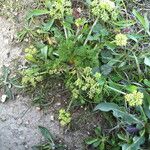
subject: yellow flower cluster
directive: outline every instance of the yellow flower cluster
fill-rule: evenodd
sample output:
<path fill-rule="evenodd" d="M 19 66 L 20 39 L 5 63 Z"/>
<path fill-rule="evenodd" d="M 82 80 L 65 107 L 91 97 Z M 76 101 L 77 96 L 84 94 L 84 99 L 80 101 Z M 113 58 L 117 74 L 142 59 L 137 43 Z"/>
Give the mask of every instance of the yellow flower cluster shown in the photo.
<path fill-rule="evenodd" d="M 135 91 L 133 93 L 127 94 L 125 96 L 125 100 L 128 102 L 129 106 L 141 106 L 142 105 L 144 96 L 143 93 Z"/>
<path fill-rule="evenodd" d="M 126 46 L 127 44 L 127 40 L 128 40 L 127 36 L 121 33 L 120 33 L 116 35 L 115 38 L 115 42 L 117 46 Z"/>
<path fill-rule="evenodd" d="M 37 50 L 34 46 L 30 46 L 30 47 L 25 49 L 25 54 L 26 52 L 25 57 L 25 59 L 30 62 L 35 63 L 36 62 L 35 55 L 39 52 Z"/>
<path fill-rule="evenodd" d="M 86 19 L 84 18 L 79 18 L 75 20 L 75 25 L 78 27 L 82 26 L 86 23 Z"/>
<path fill-rule="evenodd" d="M 70 123 L 71 119 L 71 114 L 64 109 L 60 109 L 59 111 L 59 115 L 58 119 L 60 120 L 60 124 L 63 126 L 64 126 Z"/>
<path fill-rule="evenodd" d="M 33 55 L 37 53 L 37 49 L 33 46 L 31 45 L 30 47 L 25 49 L 25 53 L 29 53 Z"/>
<path fill-rule="evenodd" d="M 92 9 L 92 13 L 96 16 L 100 16 L 101 19 L 106 22 L 107 21 L 110 19 L 116 20 L 118 13 L 117 15 L 115 3 L 110 0 L 93 0 L 92 4 L 91 2 Z"/>
<path fill-rule="evenodd" d="M 62 73 L 66 70 L 65 69 L 59 68 L 54 68 L 56 69 L 51 69 L 49 70 L 49 74 L 52 75 L 56 74 L 57 75 Z"/>
<path fill-rule="evenodd" d="M 24 70 L 20 73 L 22 73 L 22 84 L 24 85 L 28 85 L 31 84 L 34 88 L 36 86 L 37 82 L 41 82 L 43 79 L 44 78 L 40 75 L 39 74 L 37 69 L 27 69 L 25 70 Z"/>
<path fill-rule="evenodd" d="M 99 8 L 104 9 L 110 12 L 114 10 L 115 8 L 115 3 L 109 0 L 100 0 L 100 4 L 99 2 L 100 6 L 101 7 Z"/>
<path fill-rule="evenodd" d="M 69 0 L 52 0 L 51 5 L 50 14 L 52 17 L 56 19 L 60 19 L 67 15 L 71 15 L 72 14 L 71 1 Z"/>
<path fill-rule="evenodd" d="M 83 92 L 86 92 L 89 98 L 92 99 L 97 95 L 99 95 L 101 93 L 101 89 L 99 85 L 98 80 L 102 79 L 101 78 L 101 74 L 100 73 L 96 73 L 93 77 L 92 70 L 92 69 L 93 68 L 87 67 L 83 69 L 82 72 L 82 76 L 78 77 L 76 81 L 74 83 L 73 87 L 74 89 L 72 91 L 72 95 L 74 99 L 78 99 L 81 93 L 81 96 Z"/>

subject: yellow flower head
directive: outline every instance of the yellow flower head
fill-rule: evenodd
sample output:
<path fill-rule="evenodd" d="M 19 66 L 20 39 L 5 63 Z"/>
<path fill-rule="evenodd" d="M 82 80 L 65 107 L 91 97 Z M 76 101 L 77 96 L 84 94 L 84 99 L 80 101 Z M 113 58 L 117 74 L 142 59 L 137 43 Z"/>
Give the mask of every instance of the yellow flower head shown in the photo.
<path fill-rule="evenodd" d="M 127 38 L 128 40 L 127 36 L 121 33 L 120 33 L 116 35 L 115 38 L 115 42 L 117 46 L 126 46 L 127 44 Z"/>
<path fill-rule="evenodd" d="M 125 100 L 128 102 L 129 106 L 141 106 L 142 105 L 144 96 L 143 93 L 135 91 L 133 93 L 127 94 L 125 96 Z"/>
<path fill-rule="evenodd" d="M 67 111 L 64 109 L 60 109 L 59 111 L 59 115 L 58 119 L 59 119 L 61 125 L 64 126 L 70 123 L 71 119 L 71 114 Z"/>
<path fill-rule="evenodd" d="M 109 20 L 109 19 L 113 19 L 115 18 L 114 15 L 115 10 L 116 12 L 116 7 L 114 2 L 110 0 L 93 0 L 91 4 L 92 8 L 92 13 L 96 16 L 100 16 L 101 19 L 105 22 Z M 112 15 L 113 12 L 113 17 L 111 17 Z"/>
<path fill-rule="evenodd" d="M 100 8 L 106 10 L 110 12 L 115 9 L 115 3 L 109 0 L 100 0 Z"/>
<path fill-rule="evenodd" d="M 101 78 L 101 74 L 97 72 L 96 71 L 95 75 L 94 75 L 96 80 L 100 80 Z"/>

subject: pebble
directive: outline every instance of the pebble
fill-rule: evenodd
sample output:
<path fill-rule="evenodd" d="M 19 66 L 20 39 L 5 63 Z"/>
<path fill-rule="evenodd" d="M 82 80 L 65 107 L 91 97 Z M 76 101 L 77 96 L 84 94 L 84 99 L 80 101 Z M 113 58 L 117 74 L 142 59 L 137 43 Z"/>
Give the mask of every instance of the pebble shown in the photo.
<path fill-rule="evenodd" d="M 54 116 L 52 114 L 50 117 L 51 122 L 52 121 L 54 121 Z"/>
<path fill-rule="evenodd" d="M 17 122 L 18 125 L 21 125 L 23 121 L 23 120 L 19 118 Z"/>
<path fill-rule="evenodd" d="M 0 120 L 4 122 L 5 121 L 7 120 L 6 116 L 1 115 L 3 116 L 0 117 Z"/>

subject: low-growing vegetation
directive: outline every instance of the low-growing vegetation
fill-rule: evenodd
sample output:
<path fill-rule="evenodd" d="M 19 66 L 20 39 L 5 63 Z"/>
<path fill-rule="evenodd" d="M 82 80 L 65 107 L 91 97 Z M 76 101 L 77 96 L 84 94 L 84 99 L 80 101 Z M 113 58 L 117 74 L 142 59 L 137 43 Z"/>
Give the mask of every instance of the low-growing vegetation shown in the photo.
<path fill-rule="evenodd" d="M 29 11 L 26 17 L 26 26 L 17 34 L 20 42 L 28 38 L 28 45 L 24 51 L 26 63 L 26 67 L 20 71 L 22 85 L 27 91 L 34 92 L 38 87 L 43 88 L 42 94 L 46 94 L 50 87 L 45 85 L 53 80 L 60 80 L 69 95 L 68 102 L 58 111 L 58 119 L 63 127 L 71 125 L 72 119 L 72 113 L 75 108 L 84 108 L 91 112 L 104 113 L 104 118 L 109 123 L 111 119 L 114 127 L 106 131 L 103 126 L 97 124 L 93 134 L 85 140 L 86 149 L 106 150 L 110 148 L 116 150 L 127 150 L 150 149 L 150 44 L 150 25 L 147 13 L 137 9 L 138 2 L 133 0 L 123 1 L 125 0 L 83 0 L 79 1 L 73 0 L 43 0 L 38 3 L 38 8 Z M 51 146 L 47 145 L 48 149 L 56 149 L 54 142 L 48 136 Z M 36 101 L 36 105 L 44 106 L 46 102 L 41 98 Z M 5 77 L 4 80 L 5 88 L 7 86 Z M 46 148 L 38 146 L 44 150 Z"/>

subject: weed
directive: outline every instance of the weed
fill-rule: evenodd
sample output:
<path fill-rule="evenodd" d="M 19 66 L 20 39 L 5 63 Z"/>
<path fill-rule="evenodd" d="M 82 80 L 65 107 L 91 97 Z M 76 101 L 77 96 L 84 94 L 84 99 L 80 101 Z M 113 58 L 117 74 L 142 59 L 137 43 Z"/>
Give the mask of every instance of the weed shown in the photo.
<path fill-rule="evenodd" d="M 23 88 L 23 86 L 20 86 L 18 82 L 19 78 L 17 76 L 11 77 L 10 74 L 11 76 L 11 71 L 8 67 L 4 66 L 2 68 L 2 74 L 0 78 L 0 88 L 4 90 L 3 91 L 2 100 L 0 101 L 5 102 L 7 98 L 8 99 L 14 99 L 14 95 L 12 91 L 13 88 L 17 88 L 18 89 Z"/>
<path fill-rule="evenodd" d="M 32 42 L 33 46 L 29 45 L 25 52 L 25 58 L 28 64 L 26 69 L 22 70 L 22 83 L 26 85 L 26 87 L 31 86 L 36 87 L 38 83 L 43 83 L 50 77 L 63 76 L 67 88 L 72 94 L 67 107 L 60 110 L 59 119 L 62 125 L 66 125 L 70 123 L 71 119 L 72 104 L 78 104 L 83 107 L 89 105 L 96 106 L 95 110 L 100 110 L 106 112 L 111 111 L 117 122 L 117 126 L 113 130 L 118 129 L 114 136 L 105 136 L 102 132 L 96 133 L 96 138 L 86 143 L 93 146 L 98 149 L 105 149 L 107 143 L 111 147 L 135 150 L 140 149 L 143 144 L 149 141 L 149 132 L 148 130 L 150 114 L 149 105 L 150 90 L 149 79 L 150 72 L 149 33 L 149 22 L 147 14 L 141 15 L 142 13 L 134 9 L 132 11 L 127 9 L 125 2 L 122 0 L 95 0 L 91 1 L 89 0 L 83 3 L 84 7 L 79 9 L 76 13 L 73 7 L 72 1 L 58 0 L 45 0 L 40 3 L 36 9 L 30 11 L 26 18 L 26 27 L 18 34 L 21 41 L 27 36 Z M 82 17 L 82 13 L 87 13 Z M 36 98 L 36 102 L 41 101 Z M 43 98 L 40 99 L 43 103 Z"/>

